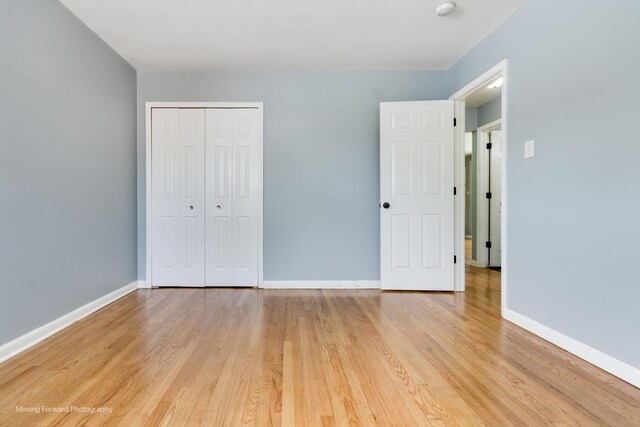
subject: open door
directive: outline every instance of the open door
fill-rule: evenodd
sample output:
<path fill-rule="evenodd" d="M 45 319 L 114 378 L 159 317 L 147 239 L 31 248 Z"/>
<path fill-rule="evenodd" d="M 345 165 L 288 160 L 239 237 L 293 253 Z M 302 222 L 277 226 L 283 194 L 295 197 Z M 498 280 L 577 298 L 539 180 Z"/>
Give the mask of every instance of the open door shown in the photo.
<path fill-rule="evenodd" d="M 381 224 L 381 288 L 389 290 L 454 290 L 454 142 L 453 101 L 381 102 L 380 110 Z"/>
<path fill-rule="evenodd" d="M 490 139 L 491 147 L 489 158 L 489 191 L 491 194 L 491 199 L 489 199 L 489 240 L 490 244 L 489 253 L 489 267 L 501 267 L 501 223 L 502 201 L 501 186 L 502 164 L 502 133 L 500 129 L 490 131 Z"/>

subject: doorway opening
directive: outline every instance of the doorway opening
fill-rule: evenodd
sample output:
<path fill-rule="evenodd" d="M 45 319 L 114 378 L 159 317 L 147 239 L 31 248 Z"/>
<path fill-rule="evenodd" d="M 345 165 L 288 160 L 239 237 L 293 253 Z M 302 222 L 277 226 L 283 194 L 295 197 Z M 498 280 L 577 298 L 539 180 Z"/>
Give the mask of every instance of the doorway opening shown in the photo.
<path fill-rule="evenodd" d="M 466 290 L 466 283 L 475 286 L 487 286 L 482 291 L 494 291 L 501 300 L 501 306 L 503 313 L 506 305 L 506 164 L 507 116 L 506 101 L 507 66 L 506 59 L 482 75 L 451 97 L 455 104 L 455 113 L 459 123 L 456 132 L 456 181 L 464 197 L 457 201 L 456 214 L 456 236 L 457 252 L 465 255 L 465 263 L 459 263 L 456 273 L 456 291 Z"/>

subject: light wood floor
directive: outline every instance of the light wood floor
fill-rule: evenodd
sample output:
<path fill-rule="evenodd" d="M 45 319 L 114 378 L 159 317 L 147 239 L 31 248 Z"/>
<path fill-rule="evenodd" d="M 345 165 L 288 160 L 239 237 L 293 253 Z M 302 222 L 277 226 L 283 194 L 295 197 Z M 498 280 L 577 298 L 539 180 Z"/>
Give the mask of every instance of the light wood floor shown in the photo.
<path fill-rule="evenodd" d="M 500 318 L 499 272 L 469 268 L 467 293 L 384 293 L 376 291 L 303 291 L 195 289 L 141 290 L 122 299 L 0 366 L 0 425 L 72 425 L 83 424 L 236 426 L 241 425 L 397 425 L 418 426 L 441 425 L 580 425 L 640 425 L 640 391 Z M 87 406 L 112 408 L 111 414 L 55 413 L 16 413 L 16 406 L 41 407 Z"/>

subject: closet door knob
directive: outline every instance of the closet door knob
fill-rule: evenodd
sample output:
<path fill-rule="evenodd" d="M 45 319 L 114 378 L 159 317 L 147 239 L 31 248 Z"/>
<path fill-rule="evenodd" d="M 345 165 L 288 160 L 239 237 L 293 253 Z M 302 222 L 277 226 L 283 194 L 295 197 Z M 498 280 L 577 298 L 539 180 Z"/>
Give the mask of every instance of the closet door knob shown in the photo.
<path fill-rule="evenodd" d="M 388 209 L 390 206 L 391 205 L 387 202 L 384 202 L 382 206 L 384 209 Z"/>
<path fill-rule="evenodd" d="M 221 209 L 221 206 L 219 205 L 216 206 L 217 209 Z"/>
<path fill-rule="evenodd" d="M 193 210 L 195 208 L 191 205 L 189 206 L 190 210 Z"/>

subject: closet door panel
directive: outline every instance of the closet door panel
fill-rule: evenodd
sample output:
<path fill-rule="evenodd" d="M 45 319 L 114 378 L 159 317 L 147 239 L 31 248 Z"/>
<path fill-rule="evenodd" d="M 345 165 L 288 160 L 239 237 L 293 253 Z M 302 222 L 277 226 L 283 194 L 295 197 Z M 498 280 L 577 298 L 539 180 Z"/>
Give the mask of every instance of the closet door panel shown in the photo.
<path fill-rule="evenodd" d="M 152 117 L 152 234 L 152 276 L 154 285 L 160 285 L 174 283 L 180 276 L 178 232 L 180 218 L 179 205 L 179 197 L 177 189 L 178 181 L 178 132 L 179 122 L 177 109 L 154 109 Z"/>
<path fill-rule="evenodd" d="M 153 286 L 204 286 L 205 265 L 204 258 L 205 168 L 204 158 L 205 138 L 205 110 L 177 109 L 167 109 L 157 108 L 152 111 L 152 282 Z"/>
<path fill-rule="evenodd" d="M 205 149 L 205 109 L 179 109 L 180 129 L 179 145 L 180 149 L 180 205 L 181 213 L 180 236 L 180 252 L 183 266 L 182 283 L 186 286 L 205 286 Z"/>
<path fill-rule="evenodd" d="M 254 109 L 235 109 L 233 113 L 233 181 L 232 185 L 233 205 L 234 242 L 233 259 L 233 281 L 236 286 L 258 286 L 258 263 L 259 219 L 260 187 L 262 183 L 262 118 L 260 110 Z"/>
<path fill-rule="evenodd" d="M 207 133 L 206 142 L 207 211 L 206 220 L 206 286 L 233 286 L 232 265 L 233 227 L 232 168 L 233 146 L 233 110 L 227 109 L 206 109 L 206 118 Z"/>

